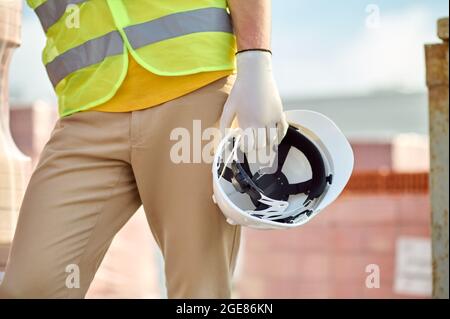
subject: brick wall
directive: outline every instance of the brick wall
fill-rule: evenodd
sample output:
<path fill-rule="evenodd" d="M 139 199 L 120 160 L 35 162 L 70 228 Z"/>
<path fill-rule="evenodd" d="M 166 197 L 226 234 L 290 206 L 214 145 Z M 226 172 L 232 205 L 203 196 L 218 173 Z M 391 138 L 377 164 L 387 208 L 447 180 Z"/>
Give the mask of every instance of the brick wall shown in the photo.
<path fill-rule="evenodd" d="M 415 296 L 397 294 L 394 289 L 396 250 L 397 239 L 407 236 L 430 238 L 430 216 L 429 199 L 427 194 L 388 195 L 352 194 L 347 193 L 316 219 L 304 227 L 290 231 L 272 231 L 264 232 L 245 229 L 245 239 L 242 249 L 239 276 L 237 283 L 237 292 L 240 297 L 247 298 L 407 298 Z M 380 267 L 381 285 L 379 289 L 366 289 L 366 265 L 375 264 Z"/>
<path fill-rule="evenodd" d="M 385 170 L 391 170 L 393 166 L 392 155 L 393 151 L 392 146 L 389 142 L 377 142 L 357 141 L 353 141 L 352 146 L 355 156 L 355 171 Z"/>
<path fill-rule="evenodd" d="M 23 153 L 30 157 L 31 157 L 34 166 L 37 162 L 39 155 L 49 138 L 52 130 L 57 120 L 57 112 L 55 108 L 43 102 L 38 101 L 32 104 L 16 106 L 10 113 L 10 127 L 12 135 L 17 145 Z"/>

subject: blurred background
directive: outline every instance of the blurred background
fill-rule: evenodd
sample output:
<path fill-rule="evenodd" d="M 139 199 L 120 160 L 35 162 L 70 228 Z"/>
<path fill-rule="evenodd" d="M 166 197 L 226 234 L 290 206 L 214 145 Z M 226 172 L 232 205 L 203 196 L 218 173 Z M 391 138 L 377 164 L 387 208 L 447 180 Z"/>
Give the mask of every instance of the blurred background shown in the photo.
<path fill-rule="evenodd" d="M 443 42 L 437 37 L 436 20 L 449 14 L 449 5 L 447 0 L 351 0 L 341 1 L 319 0 L 273 0 L 273 37 L 274 69 L 286 109 L 312 109 L 326 114 L 339 125 L 350 139 L 356 155 L 355 173 L 346 192 L 331 208 L 305 227 L 287 232 L 245 230 L 235 282 L 235 297 L 247 298 L 429 298 L 432 290 L 431 223 L 428 177 L 430 167 L 428 113 L 424 44 Z M 22 46 L 14 52 L 10 72 L 11 131 L 17 145 L 35 164 L 57 118 L 55 97 L 41 61 L 45 38 L 39 22 L 32 11 L 23 6 Z M 165 297 L 161 258 L 141 210 L 117 236 L 89 292 L 91 298 L 158 298 Z"/>

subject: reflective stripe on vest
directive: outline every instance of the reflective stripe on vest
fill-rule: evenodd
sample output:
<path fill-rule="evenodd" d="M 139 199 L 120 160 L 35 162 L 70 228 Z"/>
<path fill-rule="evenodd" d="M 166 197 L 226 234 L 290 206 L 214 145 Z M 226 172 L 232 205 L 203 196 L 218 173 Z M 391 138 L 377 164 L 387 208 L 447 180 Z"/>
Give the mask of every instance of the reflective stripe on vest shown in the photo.
<path fill-rule="evenodd" d="M 215 8 L 206 8 L 169 15 L 152 21 L 127 27 L 123 29 L 133 49 L 137 49 L 151 44 L 170 39 L 194 33 L 205 32 L 220 32 L 233 33 L 230 17 L 225 9 Z M 119 31 L 114 31 L 104 36 L 89 41 L 60 55 L 54 60 L 46 65 L 49 76 L 52 83 L 55 87 L 59 82 L 72 73 L 89 66 L 102 62 L 105 58 L 123 53 L 123 48 L 124 44 Z M 66 2 L 76 0 L 64 0 Z"/>
<path fill-rule="evenodd" d="M 64 53 L 45 66 L 52 84 L 56 87 L 59 82 L 72 73 L 83 68 L 102 62 L 107 57 L 123 54 L 124 50 L 124 44 L 121 36 L 118 31 L 113 31 L 99 38 L 91 40 L 83 44 Z"/>
<path fill-rule="evenodd" d="M 189 34 L 203 32 L 223 32 L 232 33 L 233 31 L 229 15 L 225 9 L 217 8 L 207 8 L 172 14 L 158 19 L 124 28 L 124 30 L 133 49 L 138 49 L 147 45 Z"/>
<path fill-rule="evenodd" d="M 41 22 L 43 28 L 46 33 L 51 26 L 52 26 L 63 16 L 67 9 L 67 6 L 73 4 L 77 4 L 88 1 L 86 0 L 48 0 L 36 8 L 35 11 Z"/>

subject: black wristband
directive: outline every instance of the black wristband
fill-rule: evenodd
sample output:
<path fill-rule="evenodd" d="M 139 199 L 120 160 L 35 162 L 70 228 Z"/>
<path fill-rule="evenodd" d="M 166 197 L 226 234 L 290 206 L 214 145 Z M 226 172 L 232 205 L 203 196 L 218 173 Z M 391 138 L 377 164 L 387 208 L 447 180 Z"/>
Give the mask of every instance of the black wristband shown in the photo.
<path fill-rule="evenodd" d="M 256 48 L 252 49 L 248 49 L 242 50 L 237 52 L 236 55 L 240 54 L 241 53 L 252 51 L 268 52 L 269 53 L 272 55 L 272 51 L 268 49 Z"/>

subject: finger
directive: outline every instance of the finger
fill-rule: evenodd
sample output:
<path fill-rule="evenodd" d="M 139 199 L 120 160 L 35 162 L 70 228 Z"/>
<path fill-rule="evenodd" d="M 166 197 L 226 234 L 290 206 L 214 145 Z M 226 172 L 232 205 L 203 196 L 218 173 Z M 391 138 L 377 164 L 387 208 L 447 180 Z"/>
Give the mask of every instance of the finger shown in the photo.
<path fill-rule="evenodd" d="M 248 128 L 244 130 L 243 131 L 240 147 L 241 151 L 245 153 L 248 153 L 254 150 L 255 150 L 256 141 L 255 130 L 252 128 Z"/>
<path fill-rule="evenodd" d="M 278 132 L 277 125 L 276 123 L 272 123 L 271 125 L 267 127 L 267 131 L 266 133 L 267 139 L 267 143 L 268 147 L 272 150 L 274 146 L 279 144 L 278 141 Z"/>
<path fill-rule="evenodd" d="M 278 123 L 277 124 L 278 144 L 281 143 L 285 136 L 289 127 L 289 125 L 286 119 L 286 117 L 284 113 L 283 113 L 282 117 Z"/>
<path fill-rule="evenodd" d="M 226 103 L 224 107 L 222 115 L 220 121 L 220 130 L 223 138 L 226 136 L 227 131 L 231 126 L 235 117 L 235 109 L 228 103 Z"/>
<path fill-rule="evenodd" d="M 263 128 L 257 128 L 253 131 L 255 131 L 255 143 L 256 141 L 255 149 L 258 150 L 265 148 L 267 145 L 267 135 L 266 133 L 267 131 L 265 127 Z"/>

